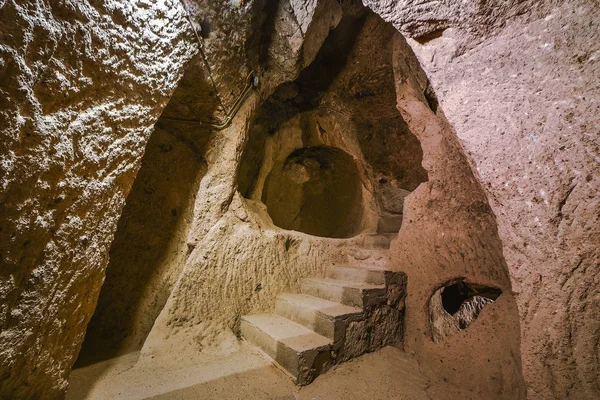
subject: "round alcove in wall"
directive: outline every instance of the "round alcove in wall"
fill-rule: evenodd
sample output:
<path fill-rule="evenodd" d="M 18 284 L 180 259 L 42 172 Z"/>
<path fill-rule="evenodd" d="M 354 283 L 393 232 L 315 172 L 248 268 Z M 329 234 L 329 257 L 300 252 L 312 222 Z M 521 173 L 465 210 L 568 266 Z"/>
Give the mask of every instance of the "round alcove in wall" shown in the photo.
<path fill-rule="evenodd" d="M 304 147 L 294 151 L 283 161 L 275 164 L 266 179 L 262 199 L 274 224 L 284 229 L 294 230 L 317 236 L 337 238 L 347 238 L 355 235 L 360 228 L 362 216 L 362 192 L 358 169 L 352 156 L 337 148 L 329 147 Z"/>

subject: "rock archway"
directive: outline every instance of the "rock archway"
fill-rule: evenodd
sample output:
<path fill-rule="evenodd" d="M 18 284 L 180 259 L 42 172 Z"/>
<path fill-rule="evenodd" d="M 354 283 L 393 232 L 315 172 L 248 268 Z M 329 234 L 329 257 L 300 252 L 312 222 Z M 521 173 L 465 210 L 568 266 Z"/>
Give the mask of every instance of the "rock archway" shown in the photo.
<path fill-rule="evenodd" d="M 428 375 L 427 393 L 431 398 L 523 398 L 525 393 L 520 354 L 522 348 L 528 387 L 538 396 L 597 398 L 597 269 L 597 147 L 594 136 L 596 97 L 598 11 L 584 1 L 569 0 L 556 9 L 553 1 L 498 5 L 460 3 L 437 6 L 415 2 L 336 1 L 169 1 L 139 4 L 125 1 L 2 3 L 0 24 L 2 100 L 2 203 L 0 296 L 0 398 L 61 397 L 90 318 L 88 343 L 108 332 L 107 350 L 139 352 L 141 363 L 168 356 L 176 366 L 207 349 L 237 349 L 241 315 L 267 310 L 281 291 L 295 291 L 306 276 L 325 275 L 327 266 L 349 262 L 407 272 L 404 346 Z M 442 286 L 452 286 L 459 280 L 503 293 L 444 309 Z M 450 321 L 442 340 L 435 340 L 431 301 L 444 318 L 467 303 L 478 309 L 477 319 Z M 336 195 L 334 208 L 323 208 L 325 185 Z M 277 193 L 291 179 L 298 187 L 277 201 Z M 185 75 L 168 107 L 163 109 L 185 69 Z M 517 48 L 532 53 L 536 62 L 520 57 Z"/>

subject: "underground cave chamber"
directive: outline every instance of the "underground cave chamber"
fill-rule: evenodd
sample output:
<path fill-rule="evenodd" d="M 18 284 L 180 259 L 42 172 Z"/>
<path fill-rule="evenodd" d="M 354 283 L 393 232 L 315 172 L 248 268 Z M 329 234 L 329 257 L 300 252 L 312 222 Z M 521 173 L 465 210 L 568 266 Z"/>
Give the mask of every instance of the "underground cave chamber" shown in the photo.
<path fill-rule="evenodd" d="M 110 259 L 94 315 L 87 327 L 85 339 L 75 366 L 81 367 L 126 354 L 139 352 L 173 289 L 188 254 L 187 237 L 193 218 L 194 200 L 207 169 L 205 157 L 206 147 L 210 139 L 209 131 L 206 127 L 180 123 L 182 118 L 204 118 L 209 121 L 217 107 L 214 88 L 199 78 L 203 74 L 201 61 L 193 60 L 155 126 L 146 146 L 141 165 L 126 201 L 109 253 Z M 198 98 L 194 91 L 201 91 L 207 95 Z"/>
<path fill-rule="evenodd" d="M 281 83 L 259 106 L 249 122 L 247 137 L 237 170 L 236 188 L 244 199 L 263 205 L 267 212 L 256 216 L 274 232 L 296 232 L 326 239 L 356 239 L 347 245 L 385 250 L 401 228 L 404 199 L 421 183 L 427 181 L 427 174 L 421 165 L 423 153 L 419 142 L 410 130 L 395 105 L 394 75 L 390 61 L 391 49 L 389 45 L 379 53 L 378 69 L 374 72 L 352 61 L 373 57 L 366 46 L 371 37 L 359 39 L 369 18 L 362 10 L 352 10 L 325 40 L 314 61 L 293 81 Z M 196 224 L 204 224 L 202 216 L 194 215 L 194 204 L 202 195 L 202 182 L 210 169 L 207 153 L 222 134 L 203 123 L 221 119 L 215 88 L 205 79 L 203 59 L 199 56 L 191 62 L 149 140 L 141 166 L 126 203 L 111 250 L 105 281 L 76 366 L 81 367 L 120 355 L 141 351 L 159 315 L 163 310 L 190 253 L 189 231 Z M 386 36 L 392 33 L 388 26 L 377 26 Z M 290 243 L 305 239 L 285 239 Z"/>
<path fill-rule="evenodd" d="M 0 256 L 8 262 L 0 277 L 0 398 L 183 398 L 324 398 L 389 399 L 598 399 L 596 238 L 598 234 L 596 144 L 586 114 L 594 114 L 596 86 L 585 81 L 598 65 L 593 17 L 598 13 L 584 3 L 547 10 L 541 1 L 529 12 L 529 3 L 440 5 L 348 0 L 230 2 L 181 0 L 141 4 L 118 1 L 52 3 L 39 12 L 14 0 L 0 6 L 0 33 L 0 94 L 8 135 L 2 141 L 2 216 Z"/>
<path fill-rule="evenodd" d="M 368 55 L 367 40 L 356 44 L 368 16 L 360 11 L 352 10 L 342 18 L 337 26 L 327 37 L 312 63 L 302 70 L 295 81 L 281 83 L 261 105 L 250 125 L 248 141 L 239 166 L 238 190 L 246 198 L 263 203 L 274 225 L 287 230 L 293 230 L 317 236 L 336 238 L 350 238 L 361 233 L 376 234 L 393 238 L 401 227 L 404 198 L 421 183 L 427 181 L 427 174 L 422 165 L 422 151 L 419 142 L 407 126 L 396 107 L 393 70 L 390 61 L 390 48 Z M 352 64 L 370 56 L 375 58 L 376 71 Z"/>

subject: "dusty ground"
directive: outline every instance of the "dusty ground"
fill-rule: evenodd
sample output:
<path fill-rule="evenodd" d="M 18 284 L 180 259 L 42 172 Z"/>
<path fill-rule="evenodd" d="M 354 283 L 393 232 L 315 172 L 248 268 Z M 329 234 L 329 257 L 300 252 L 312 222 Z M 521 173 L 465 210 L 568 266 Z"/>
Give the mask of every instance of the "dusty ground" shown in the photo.
<path fill-rule="evenodd" d="M 66 400 L 98 399 L 231 399 L 264 400 L 268 399 L 289 400 L 309 399 L 313 400 L 360 399 L 402 399 L 419 400 L 428 398 L 425 391 L 430 382 L 419 372 L 419 365 L 415 359 L 394 347 L 389 347 L 343 364 L 317 379 L 307 387 L 296 387 L 286 374 L 274 366 L 251 345 L 243 344 L 239 350 L 230 355 L 190 366 L 174 368 L 155 359 L 152 367 L 136 365 L 137 352 L 73 371 L 67 393 Z"/>

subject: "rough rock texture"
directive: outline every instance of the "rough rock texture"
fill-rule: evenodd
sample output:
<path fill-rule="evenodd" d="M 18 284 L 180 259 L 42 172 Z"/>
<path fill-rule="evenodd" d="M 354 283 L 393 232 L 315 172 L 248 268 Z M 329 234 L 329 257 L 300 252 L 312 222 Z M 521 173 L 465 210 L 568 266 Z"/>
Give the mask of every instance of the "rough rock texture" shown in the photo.
<path fill-rule="evenodd" d="M 142 348 L 139 366 L 151 364 L 154 356 L 170 355 L 170 366 L 194 363 L 196 353 L 225 354 L 238 347 L 239 316 L 270 309 L 278 292 L 297 289 L 302 277 L 324 274 L 327 265 L 348 261 L 387 265 L 408 275 L 405 346 L 419 361 L 431 398 L 525 398 L 520 353 L 531 398 L 598 398 L 598 159 L 598 65 L 598 7 L 574 0 L 553 11 L 554 1 L 463 2 L 367 1 L 368 5 L 412 40 L 408 40 L 356 1 L 232 1 L 44 2 L 26 5 L 0 1 L 1 256 L 0 291 L 0 397 L 59 398 L 95 305 L 110 253 L 113 259 L 90 339 L 109 327 L 102 322 L 121 312 L 136 316 L 134 323 L 122 317 L 109 343 L 127 351 Z M 363 212 L 359 235 L 348 239 L 321 238 L 276 227 L 263 203 L 263 183 L 275 162 L 315 141 L 336 146 L 353 158 L 360 178 Z M 503 290 L 466 329 L 449 329 L 443 341 L 433 342 L 427 304 L 443 283 L 463 279 Z M 170 143 L 202 169 L 194 200 L 176 199 L 166 176 L 178 167 L 157 168 L 160 162 L 169 162 Z M 294 126 L 292 139 L 284 137 L 286 130 L 265 131 L 274 136 L 255 140 L 256 119 L 272 99 L 291 115 L 278 117 Z M 161 224 L 155 254 L 138 245 L 135 254 L 127 255 L 128 237 L 156 229 Z M 189 60 L 189 66 L 162 116 L 134 190 L 128 195 L 152 128 Z M 166 214 L 148 222 L 148 207 L 183 209 L 189 200 L 189 220 L 174 221 Z M 398 234 L 388 254 L 378 245 L 376 233 Z M 155 182 L 159 201 L 145 200 L 144 182 Z M 134 303 L 110 301 L 124 292 Z M 113 236 L 127 197 L 127 204 L 114 243 Z M 248 156 L 257 170 L 243 168 Z M 135 266 L 120 277 L 130 258 Z M 118 279 L 138 279 L 140 286 Z M 195 187 L 192 177 L 181 183 Z"/>
<path fill-rule="evenodd" d="M 110 259 L 104 283 L 93 318 L 88 325 L 85 339 L 78 361 L 79 365 L 85 364 L 140 349 L 156 318 L 162 309 L 183 267 L 187 254 L 187 232 L 191 217 L 193 200 L 206 167 L 204 162 L 199 155 L 206 135 L 187 136 L 184 132 L 162 129 L 160 120 L 146 147 L 143 161 L 123 211 L 109 255 Z"/>
<path fill-rule="evenodd" d="M 502 292 L 500 289 L 476 285 L 461 280 L 457 282 L 452 281 L 448 282 L 434 293 L 428 304 L 428 310 L 431 327 L 432 339 L 437 342 L 442 341 L 449 335 L 451 335 L 458 330 L 466 329 L 473 321 L 475 321 L 486 305 L 495 301 Z"/>
<path fill-rule="evenodd" d="M 535 12 L 522 8 L 527 14 L 514 19 L 516 9 L 509 3 L 499 7 L 481 6 L 496 19 L 492 30 L 487 28 L 484 19 L 453 13 L 456 29 L 448 29 L 426 44 L 411 42 L 431 80 L 442 109 L 457 133 L 486 192 L 498 220 L 500 234 L 521 319 L 523 367 L 530 399 L 594 399 L 600 396 L 599 322 L 600 204 L 599 198 L 600 154 L 597 116 L 600 108 L 600 52 L 598 48 L 600 16 L 596 2 L 570 1 L 552 10 L 556 2 L 539 2 Z M 438 29 L 437 15 L 420 16 L 420 8 L 404 9 L 403 13 L 390 12 L 373 4 L 375 9 L 410 35 L 415 34 L 407 28 L 417 23 L 427 29 Z"/>
<path fill-rule="evenodd" d="M 159 2 L 71 1 L 0 2 L 0 153 L 1 157 L 0 300 L 0 398 L 53 398 L 65 391 L 67 374 L 76 357 L 101 286 L 110 246 L 125 199 L 133 182 L 148 138 L 155 122 L 181 75 L 183 66 L 195 50 L 189 26 L 177 1 L 164 0 Z"/>
<path fill-rule="evenodd" d="M 423 150 L 423 165 L 428 173 L 429 181 L 422 184 L 406 198 L 402 228 L 391 246 L 392 256 L 391 265 L 408 273 L 405 347 L 420 360 L 422 372 L 430 378 L 432 384 L 427 390 L 431 398 L 442 399 L 459 398 L 461 392 L 466 392 L 470 398 L 525 398 L 525 391 L 521 371 L 519 350 L 518 317 L 515 300 L 511 293 L 508 273 L 496 227 L 496 222 L 483 191 L 472 172 L 453 131 L 441 113 L 427 98 L 427 79 L 406 41 L 399 34 L 394 41 L 394 67 L 397 85 L 398 107 L 408 126 L 420 140 Z M 500 288 L 503 293 L 494 304 L 488 305 L 474 323 L 464 330 L 457 330 L 442 342 L 432 342 L 431 327 L 426 305 L 441 285 L 458 277 L 484 285 Z"/>
<path fill-rule="evenodd" d="M 193 207 L 193 217 L 188 231 L 187 260 L 176 267 L 168 259 L 152 265 L 142 262 L 147 257 L 144 253 L 128 255 L 129 259 L 140 262 L 134 267 L 115 258 L 115 269 L 109 268 L 105 293 L 89 333 L 97 337 L 112 335 L 122 351 L 135 350 L 140 339 L 144 342 L 142 362 L 152 359 L 145 355 L 168 354 L 190 362 L 190 351 L 220 345 L 226 336 L 233 336 L 228 328 L 237 330 L 240 316 L 253 307 L 268 307 L 280 291 L 298 283 L 300 278 L 323 269 L 329 263 L 350 260 L 345 247 L 359 248 L 365 237 L 359 237 L 347 243 L 322 240 L 293 232 L 288 233 L 275 230 L 262 205 L 248 202 L 236 193 L 238 163 L 247 138 L 248 125 L 259 99 L 258 95 L 288 75 L 295 76 L 300 68 L 295 64 L 281 67 L 278 63 L 279 52 L 297 54 L 304 48 L 302 40 L 309 38 L 311 45 L 320 45 L 327 35 L 332 24 L 338 23 L 335 16 L 339 6 L 334 2 L 328 7 L 319 6 L 313 15 L 317 21 L 327 15 L 328 24 L 317 24 L 320 28 L 297 34 L 296 42 L 284 42 L 288 37 L 278 32 L 273 41 L 278 47 L 265 49 L 269 69 L 263 72 L 249 60 L 250 66 L 265 84 L 249 96 L 227 100 L 230 108 L 241 100 L 243 105 L 229 124 L 218 128 L 214 122 L 228 118 L 219 109 L 220 99 L 210 99 L 224 90 L 222 85 L 227 84 L 241 94 L 235 74 L 226 76 L 232 80 L 213 85 L 211 80 L 219 78 L 219 72 L 236 65 L 237 47 L 227 52 L 213 51 L 209 47 L 234 44 L 222 40 L 228 25 L 213 24 L 214 44 L 209 38 L 203 42 L 205 59 L 199 56 L 193 60 L 160 119 L 160 130 L 175 137 L 184 136 L 186 142 L 206 164 Z M 140 288 L 148 277 L 154 280 L 169 276 L 182 268 L 165 305 L 165 299 L 155 302 L 153 295 Z M 150 327 L 163 305 L 165 306 L 144 343 L 148 328 L 143 328 L 136 337 L 127 336 L 127 325 L 132 323 L 121 313 L 140 315 L 145 327 Z M 252 20 L 256 3 L 230 11 L 242 21 Z M 286 29 L 300 29 L 292 9 L 283 7 L 272 11 L 288 17 Z M 243 32 L 233 37 L 256 53 L 262 51 L 250 34 Z M 109 341 L 97 343 L 91 336 L 89 342 L 95 353 L 114 352 Z M 112 255 L 126 254 L 131 240 L 121 240 L 114 243 Z M 160 184 L 163 172 L 150 168 L 139 173 Z M 135 190 L 128 200 L 128 204 L 150 207 L 152 202 L 137 199 Z M 255 28 L 264 33 L 266 23 L 262 25 L 239 24 L 239 30 Z M 153 221 L 145 221 L 139 232 L 155 229 Z M 197 8 L 190 13 L 210 13 L 209 9 Z M 167 234 L 178 235 L 166 225 L 161 224 Z M 377 261 L 382 256 L 367 254 L 367 258 Z M 124 277 L 135 277 L 134 282 L 122 283 Z M 162 185 L 157 192 L 169 191 L 169 186 Z M 129 268 L 122 276 L 114 271 Z M 171 161 L 155 157 L 155 163 Z M 202 7 L 223 7 L 213 3 Z M 109 328 L 116 325 L 119 331 L 115 332 Z M 162 245 L 155 251 L 167 251 Z M 126 222 L 119 229 L 128 230 Z M 127 238 L 127 232 L 116 236 Z M 123 218 L 129 218 L 126 210 Z M 127 303 L 139 301 L 139 305 Z M 121 301 L 123 296 L 130 300 Z"/>
<path fill-rule="evenodd" d="M 284 160 L 278 162 L 266 178 L 262 201 L 266 205 L 270 216 L 276 225 L 285 229 L 298 231 L 325 237 L 351 237 L 358 232 L 362 218 L 362 192 L 358 172 L 353 158 L 348 154 L 336 148 L 328 147 L 306 147 L 295 150 Z"/>
<path fill-rule="evenodd" d="M 458 2 L 451 0 L 433 1 L 411 0 L 365 0 L 364 4 L 373 10 L 385 20 L 390 22 L 407 37 L 414 38 L 420 41 L 425 42 L 440 36 L 445 29 L 452 28 L 461 29 L 465 35 L 481 37 L 495 31 L 504 25 L 505 21 L 509 18 L 525 14 L 529 16 L 539 16 L 561 2 L 557 0 L 547 0 L 543 1 L 529 0 L 487 0 L 475 2 Z"/>
<path fill-rule="evenodd" d="M 269 3 L 252 2 L 236 6 L 210 2 L 206 4 L 186 3 L 203 51 L 194 58 L 160 123 L 144 164 L 169 161 L 153 143 L 185 133 L 187 147 L 207 164 L 198 187 L 188 231 L 185 265 L 157 262 L 150 266 L 142 262 L 120 277 L 119 266 L 129 244 L 131 210 L 141 207 L 141 215 L 133 219 L 145 220 L 143 207 L 155 204 L 140 197 L 146 178 L 160 183 L 163 170 L 150 168 L 141 171 L 112 249 L 113 264 L 107 275 L 106 300 L 101 300 L 96 320 L 107 321 L 120 312 L 142 316 L 140 330 L 117 327 L 115 342 L 134 351 L 143 340 L 140 365 L 151 363 L 154 356 L 169 355 L 171 364 L 194 363 L 194 352 L 218 346 L 225 352 L 237 348 L 232 333 L 238 333 L 240 315 L 270 309 L 278 292 L 297 289 L 301 277 L 323 274 L 328 264 L 341 263 L 385 264 L 389 259 L 367 239 L 380 230 L 397 233 L 401 212 L 409 227 L 401 229 L 394 253 L 401 255 L 392 267 L 406 272 L 415 294 L 406 299 L 414 311 L 407 314 L 406 339 L 423 360 L 431 364 L 439 358 L 450 364 L 459 360 L 464 341 L 481 350 L 480 337 L 493 337 L 495 345 L 470 354 L 470 369 L 443 375 L 439 363 L 427 369 L 440 372 L 431 390 L 442 397 L 446 394 L 444 379 L 457 386 L 463 384 L 464 376 L 485 378 L 486 388 L 467 388 L 487 398 L 521 395 L 516 311 L 498 242 L 493 217 L 449 127 L 434 113 L 435 99 L 416 60 L 397 31 L 356 2 L 346 2 L 342 7 L 336 2 L 306 3 L 311 21 L 300 19 L 298 9 L 282 1 L 275 8 Z M 251 150 L 253 119 L 272 94 L 278 102 L 292 101 L 293 116 L 312 111 L 317 116 L 300 125 L 302 135 L 292 148 L 283 147 L 284 153 L 311 145 L 311 137 L 324 136 L 323 143 L 344 147 L 357 164 L 364 203 L 370 217 L 363 221 L 361 235 L 348 239 L 319 238 L 275 227 L 262 202 L 262 197 L 237 192 L 243 156 Z M 436 346 L 430 344 L 425 305 L 437 285 L 439 270 L 445 268 L 446 279 L 469 273 L 473 280 L 501 287 L 508 294 L 479 316 L 477 335 L 458 332 L 449 340 Z M 92 293 L 80 324 L 67 332 L 78 339 L 69 342 L 75 352 L 96 298 L 104 264 L 96 268 L 78 268 L 82 277 L 97 272 L 88 285 L 67 279 L 74 291 L 89 288 Z M 156 293 L 144 294 L 144 288 L 117 281 L 135 276 L 143 286 L 148 278 L 170 293 L 153 302 Z M 57 374 L 66 374 L 74 355 L 61 343 L 57 345 L 69 361 L 55 365 Z M 248 96 L 246 75 L 251 69 L 262 84 Z M 289 81 L 299 86 L 298 94 L 281 96 L 278 87 Z M 439 252 L 440 237 L 451 233 L 451 256 Z M 139 294 L 139 308 L 110 300 Z M 116 214 L 107 212 L 95 221 L 112 222 L 108 237 L 114 232 Z M 90 326 L 90 342 L 106 328 L 101 322 Z M 57 384 L 51 377 L 34 381 L 38 390 Z M 181 249 L 176 224 L 163 226 Z M 129 257 L 133 260 L 153 260 L 142 252 Z M 125 152 L 124 161 L 137 163 L 139 159 Z M 52 340 L 52 336 L 43 333 L 34 337 L 39 340 Z M 168 250 L 165 231 L 160 251 Z M 120 193 L 118 205 L 122 206 L 126 191 Z M 98 230 L 82 224 L 82 232 Z M 191 46 L 189 34 L 180 43 Z M 212 15 L 212 20 L 202 22 L 203 15 Z M 150 223 L 139 232 L 155 229 Z M 77 315 L 66 307 L 62 308 L 70 316 Z M 9 371 L 24 376 L 18 368 Z M 108 239 L 102 251 L 108 253 Z M 121 332 L 129 332 L 122 342 Z M 106 208 L 110 201 L 97 204 Z M 160 190 L 169 191 L 166 183 Z"/>
<path fill-rule="evenodd" d="M 356 3 L 350 3 L 336 29 L 330 35 L 314 62 L 319 63 L 338 55 L 340 40 L 346 46 L 341 49 L 350 62 L 338 66 L 338 72 L 325 74 L 315 81 L 299 76 L 301 90 L 294 100 L 285 95 L 295 106 L 283 107 L 286 112 L 266 112 L 276 123 L 279 119 L 290 120 L 291 128 L 281 125 L 268 138 L 252 142 L 257 133 L 250 117 L 262 115 L 256 106 L 260 100 L 257 95 L 249 98 L 228 128 L 214 134 L 206 148 L 207 173 L 200 184 L 188 240 L 191 251 L 179 280 L 144 345 L 142 355 L 172 353 L 191 340 L 207 347 L 222 339 L 223 325 L 237 333 L 240 316 L 249 312 L 269 309 L 280 292 L 298 290 L 300 278 L 324 273 L 328 264 L 359 261 L 366 264 L 381 262 L 377 250 L 361 249 L 365 234 L 376 233 L 379 208 L 374 195 L 379 170 L 401 179 L 407 189 L 414 189 L 426 174 L 413 160 L 420 160 L 419 144 L 404 124 L 395 104 L 391 39 L 398 32 Z M 275 161 L 286 158 L 295 150 L 320 144 L 339 147 L 353 156 L 361 175 L 363 202 L 371 215 L 370 222 L 363 225 L 362 235 L 346 240 L 319 238 L 293 231 L 281 230 L 274 225 L 263 203 L 262 185 Z M 386 142 L 388 135 L 402 137 L 394 145 L 400 142 L 416 150 L 411 156 L 377 169 L 368 163 L 369 157 L 377 158 L 377 153 L 361 151 L 361 141 L 357 136 L 366 134 L 359 127 L 368 122 L 365 114 L 351 120 L 352 110 L 362 108 L 382 110 L 379 120 L 371 120 L 372 128 L 387 133 L 369 138 L 371 142 Z M 377 55 L 379 74 L 372 78 L 372 66 L 364 61 L 375 56 L 369 50 L 375 46 L 384 47 Z M 244 161 L 248 156 L 257 172 L 243 172 Z M 371 143 L 371 148 L 379 149 L 384 157 L 391 147 Z M 378 93 L 390 102 L 386 107 L 371 97 Z M 260 105 L 271 111 L 269 100 Z M 248 198 L 243 198 L 237 190 L 238 186 Z M 316 74 L 307 68 L 306 74 Z M 369 91 L 372 95 L 357 95 Z M 283 96 L 279 90 L 273 96 Z"/>
<path fill-rule="evenodd" d="M 416 354 L 431 382 L 430 393 L 433 398 L 450 399 L 464 392 L 480 398 L 524 398 L 525 394 L 521 371 L 517 309 L 495 222 L 484 193 L 471 170 L 454 133 L 440 112 L 436 113 L 435 98 L 418 61 L 400 34 L 376 16 L 352 2 L 343 5 L 343 16 L 314 59 L 315 66 L 335 65 L 338 71 L 303 70 L 294 81 L 298 87 L 288 84 L 248 99 L 229 127 L 212 135 L 206 151 L 207 172 L 200 184 L 188 241 L 191 250 L 184 269 L 142 349 L 141 363 L 170 353 L 184 363 L 190 348 L 209 348 L 222 341 L 229 330 L 238 332 L 240 315 L 269 310 L 279 292 L 297 290 L 301 277 L 323 274 L 326 266 L 336 262 L 385 262 L 387 258 L 356 250 L 363 240 L 360 236 L 347 240 L 319 238 L 275 227 L 262 201 L 262 184 L 277 157 L 285 158 L 296 149 L 311 145 L 320 135 L 355 157 L 365 190 L 376 200 L 380 185 L 393 178 L 398 188 L 414 190 L 412 194 L 397 191 L 396 199 L 404 199 L 402 228 L 392 247 L 393 260 L 387 266 L 408 273 L 408 288 L 405 341 L 408 349 Z M 426 304 L 441 283 L 460 277 L 502 289 L 504 295 L 488 306 L 466 330 L 457 329 L 442 343 L 432 343 Z M 271 101 L 264 98 L 273 93 L 275 103 L 291 103 L 290 114 L 283 113 L 294 129 L 281 129 L 285 124 L 262 128 L 266 137 L 253 143 L 253 118 Z M 397 137 L 404 137 L 404 148 L 418 149 L 386 165 L 370 161 L 384 159 Z M 386 207 L 374 200 L 369 208 L 375 216 Z M 296 125 L 293 117 L 310 111 L 313 116 Z M 423 170 L 411 167 L 411 157 L 421 160 Z M 341 47 L 345 60 L 330 64 Z M 243 168 L 247 155 L 258 172 Z M 379 228 L 374 222 L 364 228 L 372 234 Z M 271 72 L 273 77 L 294 75 Z M 266 112 L 276 119 L 282 114 Z"/>

